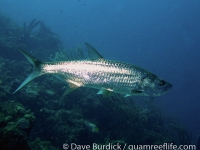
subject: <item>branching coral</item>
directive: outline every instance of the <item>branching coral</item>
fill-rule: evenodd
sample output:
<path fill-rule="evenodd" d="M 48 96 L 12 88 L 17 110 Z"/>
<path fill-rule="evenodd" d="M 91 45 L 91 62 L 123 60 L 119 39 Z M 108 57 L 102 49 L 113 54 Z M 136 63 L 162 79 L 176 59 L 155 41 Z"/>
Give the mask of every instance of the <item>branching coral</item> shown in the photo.
<path fill-rule="evenodd" d="M 48 58 L 52 61 L 60 61 L 75 60 L 86 59 L 86 58 L 82 49 L 81 50 L 81 46 L 78 46 L 74 48 L 68 48 L 67 50 L 63 49 L 61 49 L 57 52 L 55 52 L 55 54 L 54 58 L 50 57 Z"/>
<path fill-rule="evenodd" d="M 39 21 L 36 21 L 36 19 L 34 19 L 29 23 L 28 27 L 24 21 L 23 28 L 24 35 L 25 37 L 29 36 L 33 29 L 41 23 L 40 19 Z"/>
<path fill-rule="evenodd" d="M 20 59 L 22 58 L 20 52 L 16 51 L 16 47 L 18 47 L 29 50 L 29 51 L 33 50 L 33 53 L 36 54 L 40 55 L 40 56 L 45 54 L 45 57 L 48 58 L 48 56 L 52 55 L 55 51 L 61 48 L 61 42 L 57 35 L 50 30 L 50 29 L 46 27 L 44 23 L 39 20 L 33 19 L 27 26 L 25 22 L 22 27 L 19 26 L 15 23 L 8 17 L 4 15 L 0 14 L 0 33 L 1 31 L 0 40 L 0 47 L 3 51 L 0 51 L 0 55 L 10 59 Z M 39 30 L 33 30 L 38 26 L 39 26 Z"/>

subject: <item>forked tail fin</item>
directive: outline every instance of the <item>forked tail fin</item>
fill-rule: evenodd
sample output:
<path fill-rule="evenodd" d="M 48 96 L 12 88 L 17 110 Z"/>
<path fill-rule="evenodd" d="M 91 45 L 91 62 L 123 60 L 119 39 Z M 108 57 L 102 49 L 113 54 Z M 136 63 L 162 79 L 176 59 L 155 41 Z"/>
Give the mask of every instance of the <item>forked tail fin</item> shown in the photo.
<path fill-rule="evenodd" d="M 24 51 L 22 49 L 18 48 L 27 59 L 34 67 L 32 72 L 21 84 L 13 93 L 13 94 L 15 93 L 28 83 L 34 79 L 40 76 L 41 74 L 41 64 L 43 64 L 43 62 L 30 55 Z"/>

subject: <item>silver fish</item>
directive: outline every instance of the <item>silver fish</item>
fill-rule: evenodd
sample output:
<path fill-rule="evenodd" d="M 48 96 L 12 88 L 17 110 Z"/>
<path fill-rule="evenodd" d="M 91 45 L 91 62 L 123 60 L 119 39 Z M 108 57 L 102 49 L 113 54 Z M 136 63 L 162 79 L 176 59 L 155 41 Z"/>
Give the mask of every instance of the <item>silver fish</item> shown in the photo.
<path fill-rule="evenodd" d="M 70 88 L 66 91 L 69 93 L 77 88 L 82 87 L 86 87 L 98 89 L 100 91 L 96 94 L 102 94 L 105 96 L 109 96 L 113 92 L 119 93 L 125 96 L 137 95 L 144 96 L 159 96 L 165 93 L 172 88 L 172 84 L 165 81 L 153 74 L 139 67 L 126 63 L 104 59 L 94 48 L 87 43 L 85 43 L 88 49 L 88 55 L 90 59 L 84 60 L 59 61 L 55 62 L 43 62 L 33 57 L 24 51 L 19 49 L 34 67 L 33 71 L 14 92 L 15 93 L 28 83 L 34 79 L 44 74 L 53 74 L 62 80 L 68 83 Z"/>

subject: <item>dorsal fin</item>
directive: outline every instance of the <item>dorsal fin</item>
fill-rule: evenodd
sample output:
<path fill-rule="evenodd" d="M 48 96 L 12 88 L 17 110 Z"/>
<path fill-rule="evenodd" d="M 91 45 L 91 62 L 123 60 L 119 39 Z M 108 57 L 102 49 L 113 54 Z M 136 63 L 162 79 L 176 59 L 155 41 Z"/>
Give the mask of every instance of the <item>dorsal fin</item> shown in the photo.
<path fill-rule="evenodd" d="M 95 60 L 98 59 L 103 59 L 103 58 L 92 46 L 85 42 L 86 45 L 88 49 L 88 55 L 89 59 Z"/>

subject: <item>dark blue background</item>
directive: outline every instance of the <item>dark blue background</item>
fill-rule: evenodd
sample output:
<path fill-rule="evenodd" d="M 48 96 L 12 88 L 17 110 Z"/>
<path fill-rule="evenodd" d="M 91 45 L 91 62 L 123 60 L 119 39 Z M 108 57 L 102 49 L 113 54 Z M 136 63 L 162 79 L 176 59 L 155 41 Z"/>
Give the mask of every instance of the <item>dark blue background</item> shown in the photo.
<path fill-rule="evenodd" d="M 44 21 L 46 25 L 50 27 L 52 31 L 58 33 L 65 47 L 71 47 L 84 42 L 87 42 L 94 46 L 105 58 L 128 62 L 137 65 L 154 73 L 175 85 L 167 94 L 156 98 L 155 102 L 162 107 L 164 111 L 178 117 L 184 125 L 189 127 L 193 132 L 193 139 L 200 133 L 200 108 L 200 56 L 200 0 L 128 0 L 124 1 L 120 0 L 56 0 L 52 1 L 46 0 L 0 0 L 0 11 L 11 17 L 15 21 L 22 26 L 23 22 L 29 23 L 33 18 Z"/>

